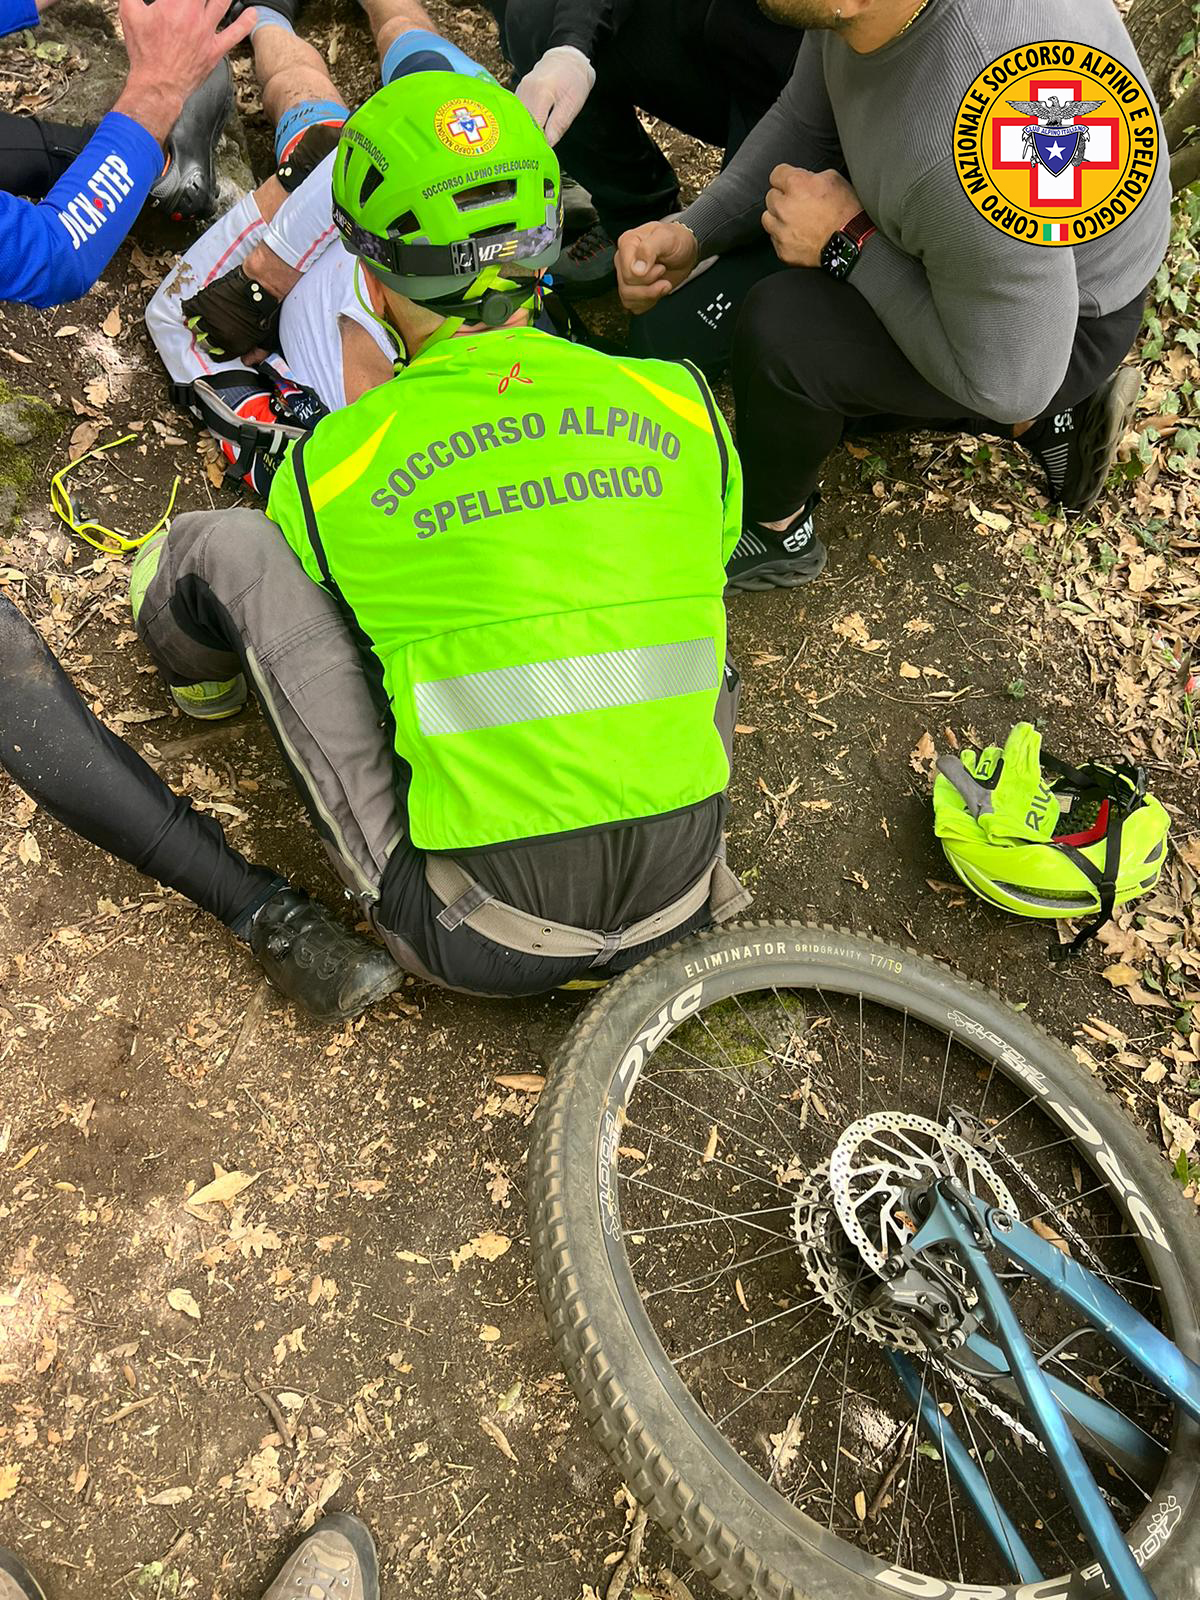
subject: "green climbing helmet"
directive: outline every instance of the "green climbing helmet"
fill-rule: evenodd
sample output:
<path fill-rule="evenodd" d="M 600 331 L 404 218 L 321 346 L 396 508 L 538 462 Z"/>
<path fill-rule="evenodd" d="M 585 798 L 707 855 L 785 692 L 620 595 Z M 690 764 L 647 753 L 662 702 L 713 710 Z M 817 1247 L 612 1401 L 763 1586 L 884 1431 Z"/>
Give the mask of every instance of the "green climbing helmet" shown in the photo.
<path fill-rule="evenodd" d="M 1155 886 L 1165 859 L 1169 819 L 1162 805 L 1145 791 L 1145 772 L 1127 763 L 1095 763 L 1077 768 L 1041 752 L 1041 734 L 1029 722 L 1014 725 L 1004 746 L 940 757 L 934 788 L 935 831 L 955 872 L 968 887 L 996 906 L 1019 915 L 1044 918 L 1094 917 L 1075 942 L 1075 948 L 1107 920 L 1113 909 Z"/>
<path fill-rule="evenodd" d="M 401 77 L 376 92 L 343 126 L 335 158 L 332 185 L 334 219 L 348 250 L 362 258 L 391 289 L 442 314 L 499 325 L 533 297 L 538 272 L 556 261 L 561 245 L 560 167 L 540 128 L 514 95 L 490 80 L 431 70 Z"/>

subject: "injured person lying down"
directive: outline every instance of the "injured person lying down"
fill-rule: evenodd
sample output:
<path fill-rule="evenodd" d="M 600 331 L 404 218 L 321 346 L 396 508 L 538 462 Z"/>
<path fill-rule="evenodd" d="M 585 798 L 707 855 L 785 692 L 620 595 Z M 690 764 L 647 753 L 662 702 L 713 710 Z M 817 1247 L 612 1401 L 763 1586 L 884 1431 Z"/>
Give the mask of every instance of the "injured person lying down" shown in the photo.
<path fill-rule="evenodd" d="M 332 213 L 331 184 L 334 146 L 348 113 L 317 51 L 293 35 L 273 41 L 265 28 L 254 35 L 256 69 L 264 81 L 264 104 L 277 106 L 276 173 L 227 211 L 185 254 L 154 295 L 145 313 L 148 330 L 171 379 L 172 398 L 212 432 L 229 460 L 229 471 L 265 497 L 286 443 L 309 432 L 319 419 L 394 376 L 395 336 L 371 310 L 358 279 L 357 259 L 340 245 Z M 493 81 L 487 71 L 430 29 L 410 25 L 398 34 L 386 26 L 376 29 L 384 85 L 413 72 L 434 70 Z M 407 0 L 396 5 L 406 19 L 425 16 Z M 267 54 L 275 45 L 289 51 L 281 66 Z M 464 128 L 462 138 L 486 137 L 486 129 Z"/>

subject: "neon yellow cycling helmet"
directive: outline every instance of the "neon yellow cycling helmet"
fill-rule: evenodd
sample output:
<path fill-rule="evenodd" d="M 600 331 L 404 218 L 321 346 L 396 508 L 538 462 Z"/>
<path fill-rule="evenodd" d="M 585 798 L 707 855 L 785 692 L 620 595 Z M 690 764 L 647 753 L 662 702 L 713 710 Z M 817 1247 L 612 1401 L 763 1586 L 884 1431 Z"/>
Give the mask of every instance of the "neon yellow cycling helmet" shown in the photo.
<path fill-rule="evenodd" d="M 539 274 L 556 260 L 561 248 L 561 183 L 559 165 L 540 128 L 514 95 L 491 80 L 430 70 L 401 77 L 379 90 L 344 124 L 339 141 L 332 174 L 333 216 L 346 247 L 394 291 L 447 317 L 500 325 L 534 298 Z"/>
<path fill-rule="evenodd" d="M 1068 949 L 1075 950 L 1107 920 L 1114 908 L 1154 887 L 1165 860 L 1169 819 L 1162 805 L 1145 791 L 1145 772 L 1127 763 L 1095 763 L 1077 768 L 1041 752 L 1041 735 L 1030 723 L 1014 725 L 1004 746 L 939 758 L 934 790 L 935 831 L 955 872 L 969 888 L 996 906 L 1022 916 L 1045 918 L 1093 918 Z"/>

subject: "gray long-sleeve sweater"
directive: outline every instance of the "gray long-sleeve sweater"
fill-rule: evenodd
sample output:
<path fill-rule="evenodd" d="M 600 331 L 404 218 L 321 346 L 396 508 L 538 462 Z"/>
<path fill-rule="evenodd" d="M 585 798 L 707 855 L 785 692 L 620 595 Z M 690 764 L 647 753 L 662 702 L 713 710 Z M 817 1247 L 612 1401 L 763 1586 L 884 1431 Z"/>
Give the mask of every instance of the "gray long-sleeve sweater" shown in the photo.
<path fill-rule="evenodd" d="M 926 379 L 973 412 L 1007 424 L 1035 417 L 1047 407 L 1066 373 L 1078 317 L 1097 317 L 1126 305 L 1150 283 L 1162 259 L 1170 234 L 1170 185 L 1165 144 L 1150 188 L 1132 215 L 1108 234 L 1070 248 L 1044 248 L 1006 236 L 975 210 L 960 185 L 953 159 L 954 120 L 964 94 L 987 65 L 1010 49 L 1060 38 L 1104 50 L 1145 81 L 1134 47 L 1111 0 L 932 0 L 907 31 L 876 52 L 860 56 L 834 31 L 806 34 L 790 83 L 723 172 L 679 218 L 697 234 L 701 258 L 759 240 L 769 174 L 779 162 L 811 170 L 844 169 L 879 231 L 867 244 L 848 281 L 868 300 L 893 338 Z"/>

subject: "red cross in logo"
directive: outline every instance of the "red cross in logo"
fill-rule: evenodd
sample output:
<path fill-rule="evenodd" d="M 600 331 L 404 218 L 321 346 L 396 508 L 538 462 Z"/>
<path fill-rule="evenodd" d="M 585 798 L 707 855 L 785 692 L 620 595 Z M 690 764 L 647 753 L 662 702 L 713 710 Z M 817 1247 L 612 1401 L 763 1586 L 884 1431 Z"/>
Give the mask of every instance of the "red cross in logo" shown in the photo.
<path fill-rule="evenodd" d="M 1029 204 L 1031 211 L 1054 206 L 1078 211 L 1083 205 L 1082 179 L 1084 166 L 1070 166 L 1055 179 L 1041 164 L 1031 164 L 1023 146 L 1023 130 L 1037 125 L 1038 119 L 1030 117 L 995 117 L 992 123 L 992 168 L 999 171 L 1027 170 L 1030 179 Z M 1117 171 L 1119 167 L 1119 118 L 1088 116 L 1071 119 L 1069 127 L 1086 126 L 1089 135 L 1085 165 L 1090 169 Z M 1080 101 L 1087 98 L 1081 81 L 1077 79 L 1053 80 L 1030 78 L 1028 96 L 1019 92 L 1006 95 L 1006 99 L 1044 100 L 1053 95 L 1064 101 Z"/>
<path fill-rule="evenodd" d="M 489 131 L 490 125 L 485 115 L 479 111 L 470 111 L 463 105 L 456 109 L 455 118 L 449 124 L 449 132 L 456 137 L 465 137 L 471 145 L 481 143 L 485 132 Z"/>

